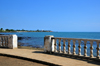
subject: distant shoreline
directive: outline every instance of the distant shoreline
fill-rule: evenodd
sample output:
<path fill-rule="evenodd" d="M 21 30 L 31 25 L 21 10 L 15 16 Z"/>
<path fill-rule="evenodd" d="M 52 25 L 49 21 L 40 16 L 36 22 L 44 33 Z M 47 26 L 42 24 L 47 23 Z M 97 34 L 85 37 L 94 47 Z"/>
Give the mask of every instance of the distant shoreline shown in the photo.
<path fill-rule="evenodd" d="M 15 32 L 54 32 L 52 31 L 0 31 L 0 32 L 4 33 Z"/>
<path fill-rule="evenodd" d="M 14 32 L 0 32 L 0 33 L 14 33 Z M 20 32 L 25 32 L 25 31 L 20 31 Z M 27 32 L 27 31 L 26 31 Z M 17 33 L 17 32 L 16 32 Z M 19 33 L 19 32 L 18 32 Z"/>
<path fill-rule="evenodd" d="M 10 29 L 5 29 L 5 31 L 2 27 L 0 30 L 0 32 L 54 32 L 50 30 L 38 30 L 40 29 L 34 30 L 27 30 L 21 29 L 23 30 L 16 29 L 18 30 Z"/>

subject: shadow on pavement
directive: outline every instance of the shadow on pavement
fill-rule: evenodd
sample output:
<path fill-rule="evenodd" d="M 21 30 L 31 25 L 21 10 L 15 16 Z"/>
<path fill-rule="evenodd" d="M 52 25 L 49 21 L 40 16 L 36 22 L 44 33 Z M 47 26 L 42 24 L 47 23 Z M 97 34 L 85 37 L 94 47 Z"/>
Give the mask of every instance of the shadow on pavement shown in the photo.
<path fill-rule="evenodd" d="M 25 60 L 38 63 L 43 64 L 49 66 L 60 66 L 62 65 L 57 65 L 55 64 L 42 61 L 34 59 L 28 58 L 17 56 L 5 54 L 0 53 L 0 56 L 4 56 L 14 58 Z"/>
<path fill-rule="evenodd" d="M 87 62 L 88 63 L 95 64 L 100 66 L 100 60 L 98 61 L 85 58 L 72 56 L 65 54 L 53 53 L 45 53 L 42 51 L 35 51 L 31 53 L 41 53 L 51 55 L 63 57 L 68 58 L 74 59 Z"/>

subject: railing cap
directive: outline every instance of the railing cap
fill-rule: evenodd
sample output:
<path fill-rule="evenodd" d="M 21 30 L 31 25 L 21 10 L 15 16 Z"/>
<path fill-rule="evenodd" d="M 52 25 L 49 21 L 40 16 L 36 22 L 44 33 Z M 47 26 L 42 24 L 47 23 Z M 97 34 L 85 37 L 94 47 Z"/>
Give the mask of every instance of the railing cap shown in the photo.
<path fill-rule="evenodd" d="M 12 34 L 8 35 L 0 35 L 1 36 L 14 36 L 12 35 L 17 36 L 16 34 L 15 34 Z"/>
<path fill-rule="evenodd" d="M 47 35 L 44 37 L 55 37 L 52 35 Z"/>
<path fill-rule="evenodd" d="M 56 37 L 52 37 L 52 39 L 60 39 L 71 40 L 79 40 L 90 41 L 100 41 L 100 39 L 91 39 L 79 38 L 68 38 Z"/>

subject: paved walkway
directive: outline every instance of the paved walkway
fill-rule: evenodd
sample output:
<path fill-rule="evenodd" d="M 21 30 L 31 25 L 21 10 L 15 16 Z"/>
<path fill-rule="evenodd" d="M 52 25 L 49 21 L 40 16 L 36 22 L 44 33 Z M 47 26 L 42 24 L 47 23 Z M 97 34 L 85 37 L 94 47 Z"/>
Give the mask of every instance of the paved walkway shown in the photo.
<path fill-rule="evenodd" d="M 43 64 L 30 61 L 17 58 L 10 57 L 4 56 L 0 56 L 0 66 L 49 66 L 44 64 Z"/>
<path fill-rule="evenodd" d="M 22 49 L 0 49 L 0 53 L 2 54 L 6 54 L 11 55 L 23 57 L 34 59 L 41 61 L 47 62 L 60 65 L 67 66 L 100 66 L 100 62 L 93 61 L 89 60 L 82 60 L 70 58 L 59 56 L 48 54 L 42 53 L 44 52 L 40 50 L 36 50 Z"/>

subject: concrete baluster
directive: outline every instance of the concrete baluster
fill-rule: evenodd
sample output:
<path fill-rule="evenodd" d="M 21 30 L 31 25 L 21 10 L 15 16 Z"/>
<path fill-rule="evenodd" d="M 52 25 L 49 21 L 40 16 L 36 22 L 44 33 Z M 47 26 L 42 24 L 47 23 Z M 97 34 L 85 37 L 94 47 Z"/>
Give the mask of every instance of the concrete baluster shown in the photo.
<path fill-rule="evenodd" d="M 75 40 L 73 40 L 73 55 L 76 55 L 76 53 L 75 50 L 76 52 L 75 46 L 76 48 L 75 44 Z"/>
<path fill-rule="evenodd" d="M 67 40 L 63 40 L 63 52 L 65 55 L 66 51 L 66 46 L 65 41 Z"/>
<path fill-rule="evenodd" d="M 59 39 L 59 49 L 58 53 L 61 53 L 61 39 Z"/>
<path fill-rule="evenodd" d="M 71 54 L 70 49 L 70 40 L 68 40 L 68 54 Z"/>
<path fill-rule="evenodd" d="M 8 37 L 6 37 L 6 46 L 8 46 Z"/>
<path fill-rule="evenodd" d="M 6 48 L 6 36 L 4 36 L 4 45 Z"/>
<path fill-rule="evenodd" d="M 97 49 L 96 47 L 97 51 L 97 59 L 100 59 L 99 54 L 99 50 L 100 50 L 99 46 L 99 42 L 97 42 Z"/>
<path fill-rule="evenodd" d="M 87 41 L 84 41 L 84 55 L 86 58 L 87 54 L 87 46 L 86 45 Z"/>
<path fill-rule="evenodd" d="M 81 40 L 79 40 L 78 52 L 78 55 L 81 56 Z"/>
<path fill-rule="evenodd" d="M 6 37 L 6 46 L 8 46 L 8 37 Z"/>
<path fill-rule="evenodd" d="M 93 55 L 93 41 L 90 41 L 90 56 L 92 59 Z"/>
<path fill-rule="evenodd" d="M 57 52 L 57 45 L 56 40 L 58 39 L 55 39 L 54 46 L 54 52 Z"/>
<path fill-rule="evenodd" d="M 2 41 L 2 46 L 4 46 L 3 37 L 1 37 Z"/>

